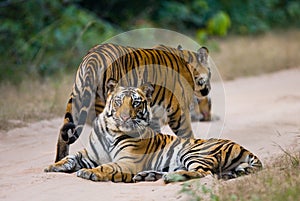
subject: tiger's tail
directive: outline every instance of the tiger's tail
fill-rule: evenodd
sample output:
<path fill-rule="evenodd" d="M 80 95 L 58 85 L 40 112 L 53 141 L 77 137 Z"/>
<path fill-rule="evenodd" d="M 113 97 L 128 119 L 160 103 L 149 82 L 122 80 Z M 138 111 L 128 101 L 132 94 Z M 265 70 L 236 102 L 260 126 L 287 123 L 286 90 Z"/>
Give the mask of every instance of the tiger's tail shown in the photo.
<path fill-rule="evenodd" d="M 84 126 L 86 122 L 88 115 L 88 113 L 92 106 L 95 99 L 96 89 L 97 84 L 95 79 L 96 75 L 93 73 L 94 69 L 89 71 L 90 67 L 85 74 L 84 79 L 84 83 L 83 90 L 79 90 L 78 93 L 77 97 L 80 101 L 79 102 L 78 108 L 80 108 L 78 117 L 77 124 L 73 132 L 73 135 L 69 137 L 68 142 L 68 144 L 71 144 L 75 142 L 79 137 L 82 132 Z"/>
<path fill-rule="evenodd" d="M 67 156 L 69 153 L 69 145 L 75 142 L 79 137 L 87 120 L 88 113 L 93 105 L 95 99 L 97 86 L 97 75 L 98 67 L 93 65 L 96 62 L 83 61 L 77 73 L 71 96 L 68 102 L 65 117 L 64 124 L 60 131 L 60 133 L 57 144 L 56 158 L 55 161 L 56 162 Z"/>

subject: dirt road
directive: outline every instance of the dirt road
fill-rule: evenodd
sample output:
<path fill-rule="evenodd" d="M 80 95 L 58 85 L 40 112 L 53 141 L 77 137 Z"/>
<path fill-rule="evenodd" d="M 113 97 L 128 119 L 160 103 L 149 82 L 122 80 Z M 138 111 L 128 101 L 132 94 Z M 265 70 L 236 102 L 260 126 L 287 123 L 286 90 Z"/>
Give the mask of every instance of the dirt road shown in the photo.
<path fill-rule="evenodd" d="M 185 196 L 177 193 L 182 188 L 180 183 L 164 185 L 161 181 L 151 183 L 123 184 L 107 182 L 96 183 L 78 178 L 73 174 L 44 173 L 43 169 L 48 165 L 53 162 L 55 153 L 55 146 L 58 130 L 62 122 L 62 117 L 48 121 L 43 121 L 9 131 L 0 133 L 0 159 L 1 163 L 0 186 L 0 200 L 63 200 L 132 200 L 136 201 L 159 200 L 184 200 Z M 300 147 L 300 68 L 296 68 L 271 74 L 229 81 L 224 83 L 225 93 L 225 117 L 221 114 L 221 121 L 208 123 L 193 123 L 193 128 L 198 137 L 207 137 L 207 131 L 216 127 L 220 130 L 219 137 L 231 139 L 246 147 L 260 157 L 264 163 L 268 163 L 275 155 L 282 153 L 278 145 L 288 149 Z M 81 149 L 85 145 L 88 128 L 84 136 L 72 146 L 71 152 Z M 212 182 L 204 178 L 203 183 Z"/>

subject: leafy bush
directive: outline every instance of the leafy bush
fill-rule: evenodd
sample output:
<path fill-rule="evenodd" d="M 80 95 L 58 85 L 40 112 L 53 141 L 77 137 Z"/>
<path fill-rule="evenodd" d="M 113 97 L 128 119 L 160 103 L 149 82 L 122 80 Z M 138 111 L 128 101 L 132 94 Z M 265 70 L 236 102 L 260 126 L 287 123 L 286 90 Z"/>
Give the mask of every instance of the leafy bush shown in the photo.
<path fill-rule="evenodd" d="M 232 31 L 242 34 L 255 34 L 265 32 L 270 30 L 274 28 L 286 28 L 290 26 L 294 26 L 299 27 L 300 24 L 298 19 L 300 16 L 300 2 L 297 0 L 292 0 L 288 1 L 282 0 L 247 0 L 243 1 L 235 0 L 228 1 L 223 1 L 222 6 L 223 10 L 227 12 L 231 18 L 232 24 Z"/>
<path fill-rule="evenodd" d="M 99 19 L 91 13 L 79 8 L 71 2 L 65 4 L 58 0 L 29 0 L 24 2 L 17 2 L 8 4 L 0 8 L 4 16 L 3 23 L 0 23 L 0 39 L 1 45 L 0 49 L 2 65 L 0 67 L 0 80 L 8 80 L 17 83 L 21 80 L 21 76 L 41 77 L 50 76 L 69 69 L 75 65 L 77 67 L 80 61 L 80 57 L 92 46 L 102 42 L 103 40 L 112 36 L 116 33 L 115 29 L 109 24 Z"/>
<path fill-rule="evenodd" d="M 161 27 L 174 30 L 194 36 L 201 43 L 207 41 L 211 35 L 226 36 L 228 32 L 244 34 L 257 34 L 277 28 L 285 28 L 289 26 L 300 26 L 300 2 L 296 0 L 287 1 L 283 0 L 247 0 L 243 1 L 237 0 L 220 1 L 214 0 L 162 0 L 156 1 L 152 0 L 146 1 L 134 0 L 130 1 L 118 0 L 111 1 L 81 0 L 12 0 L 0 2 L 0 57 L 1 61 L 0 70 L 0 81 L 7 80 L 17 83 L 25 77 L 40 77 L 51 76 L 61 72 L 69 71 L 77 68 L 81 58 L 90 47 L 103 41 L 121 31 L 141 27 Z"/>

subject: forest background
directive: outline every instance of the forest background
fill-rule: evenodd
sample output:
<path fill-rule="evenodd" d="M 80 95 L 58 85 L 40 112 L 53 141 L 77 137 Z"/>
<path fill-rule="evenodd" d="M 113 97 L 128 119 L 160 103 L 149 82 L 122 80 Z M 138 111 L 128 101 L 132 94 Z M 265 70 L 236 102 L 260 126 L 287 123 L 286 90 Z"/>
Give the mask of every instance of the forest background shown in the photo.
<path fill-rule="evenodd" d="M 29 77 L 47 77 L 75 70 L 86 51 L 93 46 L 119 33 L 138 28 L 156 27 L 173 30 L 190 36 L 201 44 L 208 43 L 210 39 L 218 37 L 225 37 L 229 35 L 257 35 L 280 29 L 285 30 L 300 26 L 300 3 L 296 0 L 248 0 L 244 1 L 236 0 L 175 0 L 151 0 L 147 1 L 133 0 L 129 1 L 119 0 L 29 0 L 7 0 L 0 2 L 0 80 L 18 83 Z"/>
<path fill-rule="evenodd" d="M 0 2 L 0 87 L 2 95 L 5 99 L 0 100 L 0 130 L 22 125 L 27 122 L 51 118 L 63 115 L 65 104 L 70 91 L 76 70 L 82 58 L 91 47 L 104 41 L 120 33 L 139 28 L 163 28 L 179 32 L 192 38 L 200 44 L 208 46 L 212 57 L 218 68 L 223 79 L 227 80 L 242 76 L 256 75 L 281 69 L 298 67 L 300 63 L 300 42 L 300 2 L 296 0 L 199 0 L 150 0 L 146 1 L 134 0 L 128 1 L 118 0 L 5 0 Z"/>

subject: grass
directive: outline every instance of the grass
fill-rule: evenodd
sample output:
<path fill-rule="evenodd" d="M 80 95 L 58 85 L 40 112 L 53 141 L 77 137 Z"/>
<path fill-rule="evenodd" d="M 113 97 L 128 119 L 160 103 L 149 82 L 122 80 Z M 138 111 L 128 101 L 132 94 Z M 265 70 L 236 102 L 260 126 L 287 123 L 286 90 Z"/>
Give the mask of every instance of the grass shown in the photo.
<path fill-rule="evenodd" d="M 299 164 L 300 158 L 300 151 L 292 153 L 285 154 L 273 160 L 273 162 L 264 169 L 264 170 L 253 176 L 247 177 L 238 181 L 234 181 L 228 185 L 226 184 L 221 186 L 219 193 L 220 199 L 226 201 L 236 200 L 263 201 L 289 201 L 300 200 L 300 168 Z M 295 159 L 297 159 L 298 163 L 295 163 Z"/>
<path fill-rule="evenodd" d="M 232 180 L 224 181 L 218 181 L 210 188 L 203 185 L 199 185 L 199 181 L 196 180 L 183 183 L 180 193 L 188 196 L 188 200 L 192 200 L 227 201 L 293 201 L 300 200 L 300 150 L 290 152 L 285 150 L 281 156 L 277 157 L 268 164 L 266 166 L 263 170 L 255 174 L 241 177 Z"/>
<path fill-rule="evenodd" d="M 300 30 L 289 30 L 291 31 L 270 33 L 258 36 L 246 36 L 232 37 L 217 41 L 219 51 L 213 51 L 211 55 L 223 79 L 228 80 L 243 76 L 252 76 L 277 71 L 283 69 L 288 69 L 300 66 L 300 59 L 299 55 L 300 49 L 300 44 L 296 41 L 300 41 Z"/>
<path fill-rule="evenodd" d="M 191 180 L 193 181 L 188 181 L 183 183 L 182 185 L 182 189 L 178 192 L 181 194 L 185 194 L 187 197 L 189 201 L 199 201 L 206 200 L 215 201 L 219 201 L 220 198 L 215 194 L 211 188 L 209 188 L 205 185 L 201 184 L 196 180 Z"/>
<path fill-rule="evenodd" d="M 59 116 L 63 116 L 69 93 L 70 94 L 73 81 L 73 76 L 67 76 L 63 79 L 58 78 L 58 80 L 46 80 L 42 81 L 38 80 L 30 81 L 24 81 L 19 85 L 4 84 L 0 85 L 0 89 L 2 93 L 2 97 L 4 97 L 0 99 L 0 130 L 8 130 L 12 128 L 19 127 L 23 126 L 31 122 L 53 118 Z"/>
<path fill-rule="evenodd" d="M 300 45 L 296 42 L 300 40 L 300 30 L 292 30 L 287 32 L 271 33 L 255 37 L 251 36 L 232 36 L 223 40 L 217 41 L 219 47 L 218 51 L 211 50 L 211 55 L 218 68 L 218 69 L 224 80 L 232 79 L 243 76 L 257 75 L 263 73 L 300 66 L 300 59 L 299 55 L 300 49 Z M 29 122 L 52 118 L 59 116 L 63 116 L 67 100 L 72 86 L 75 73 L 70 74 L 52 79 L 39 80 L 25 79 L 17 86 L 5 83 L 0 83 L 1 96 L 3 97 L 0 101 L 0 130 L 7 130 L 11 128 L 22 126 Z M 74 65 L 74 70 L 78 67 Z"/>

